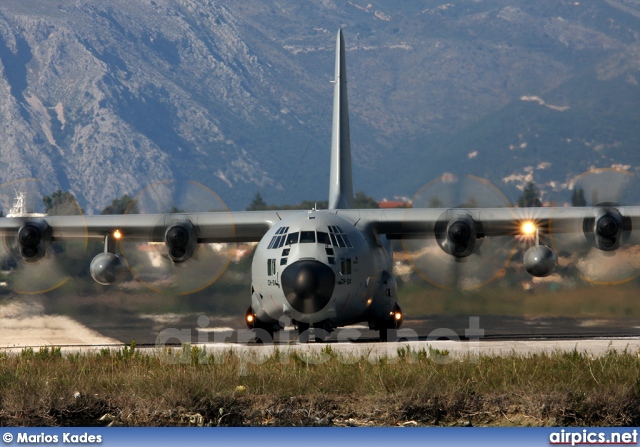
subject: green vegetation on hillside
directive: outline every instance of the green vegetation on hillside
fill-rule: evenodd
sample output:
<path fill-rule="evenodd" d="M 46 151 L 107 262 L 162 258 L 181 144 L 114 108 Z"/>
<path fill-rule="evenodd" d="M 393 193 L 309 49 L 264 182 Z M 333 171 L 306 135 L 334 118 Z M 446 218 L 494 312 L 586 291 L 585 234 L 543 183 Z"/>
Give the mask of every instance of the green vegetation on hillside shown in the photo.
<path fill-rule="evenodd" d="M 298 204 L 294 205 L 285 204 L 280 206 L 273 204 L 267 204 L 264 200 L 258 191 L 247 208 L 247 211 L 256 211 L 281 209 L 286 210 L 292 209 L 296 210 L 327 209 L 328 207 L 328 200 L 318 201 L 306 200 Z M 354 209 L 373 209 L 378 208 L 378 201 L 359 190 L 354 197 Z"/>

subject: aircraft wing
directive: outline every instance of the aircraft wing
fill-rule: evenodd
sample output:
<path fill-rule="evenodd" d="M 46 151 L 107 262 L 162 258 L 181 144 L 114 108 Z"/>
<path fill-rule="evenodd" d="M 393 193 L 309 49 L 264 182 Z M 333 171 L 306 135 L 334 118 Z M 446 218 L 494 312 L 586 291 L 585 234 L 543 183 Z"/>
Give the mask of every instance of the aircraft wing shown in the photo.
<path fill-rule="evenodd" d="M 175 222 L 191 221 L 195 230 L 198 243 L 235 242 L 244 242 L 259 241 L 268 229 L 291 211 L 258 211 L 244 212 L 217 212 L 170 214 L 135 214 L 115 215 L 22 217 L 0 218 L 0 236 L 15 236 L 26 222 L 45 222 L 51 230 L 51 240 L 92 239 L 101 239 L 118 230 L 123 238 L 133 241 L 164 242 L 165 231 Z"/>
<path fill-rule="evenodd" d="M 625 282 L 636 277 L 638 267 L 636 246 L 640 245 L 640 233 L 632 230 L 640 227 L 640 206 L 622 207 L 605 204 L 594 207 L 540 208 L 403 209 L 355 210 L 335 210 L 337 214 L 356 222 L 358 227 L 392 239 L 402 239 L 406 257 L 422 277 L 436 285 L 447 288 L 453 287 L 472 288 L 484 284 L 500 275 L 518 247 L 525 251 L 521 261 L 527 272 L 536 277 L 544 277 L 553 274 L 561 258 L 573 260 L 582 279 L 598 284 L 613 284 Z M 470 284 L 457 283 L 461 278 L 471 279 Z"/>
<path fill-rule="evenodd" d="M 578 236 L 583 232 L 585 239 L 593 237 L 597 247 L 604 251 L 618 248 L 623 241 L 627 240 L 632 229 L 640 227 L 640 206 L 618 207 L 614 205 L 601 205 L 593 207 L 573 207 L 507 208 L 434 209 L 411 208 L 358 210 L 335 210 L 336 213 L 356 222 L 358 227 L 371 229 L 377 233 L 386 235 L 389 239 L 414 238 L 425 238 L 435 235 L 444 238 L 450 237 L 446 233 L 453 224 L 460 223 L 469 226 L 469 234 L 479 238 L 487 236 L 514 236 L 523 234 L 523 225 L 529 221 L 542 235 L 574 234 Z"/>

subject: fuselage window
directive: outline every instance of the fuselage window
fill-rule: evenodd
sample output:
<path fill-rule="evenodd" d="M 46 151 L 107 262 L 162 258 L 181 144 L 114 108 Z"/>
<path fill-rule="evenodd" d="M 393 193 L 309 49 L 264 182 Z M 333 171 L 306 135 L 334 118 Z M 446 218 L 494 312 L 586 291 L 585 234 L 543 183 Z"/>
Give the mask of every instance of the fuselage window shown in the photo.
<path fill-rule="evenodd" d="M 318 243 L 327 245 L 331 245 L 331 241 L 328 234 L 327 233 L 318 231 L 317 234 Z"/>
<path fill-rule="evenodd" d="M 290 245 L 298 243 L 299 235 L 298 231 L 294 233 L 292 233 L 287 236 L 286 245 Z"/>
<path fill-rule="evenodd" d="M 281 248 L 284 244 L 286 239 L 286 234 L 285 236 L 281 236 L 279 241 L 278 244 L 277 248 Z"/>
<path fill-rule="evenodd" d="M 349 275 L 352 273 L 351 268 L 351 258 L 347 258 L 346 261 L 346 274 Z"/>
<path fill-rule="evenodd" d="M 332 265 L 336 264 L 335 263 L 335 258 L 333 257 L 328 257 L 328 263 Z"/>
<path fill-rule="evenodd" d="M 335 235 L 332 233 L 331 232 L 330 236 L 333 243 L 334 244 L 332 245 L 337 247 L 338 245 Z"/>
<path fill-rule="evenodd" d="M 280 263 L 280 265 L 286 265 L 287 263 L 287 258 L 285 257 L 286 258 L 281 258 Z"/>
<path fill-rule="evenodd" d="M 315 232 L 313 231 L 301 231 L 300 234 L 300 243 L 315 243 Z"/>
<path fill-rule="evenodd" d="M 289 255 L 290 251 L 290 250 L 291 249 L 287 248 L 282 251 L 282 256 L 286 256 L 285 257 Z"/>
<path fill-rule="evenodd" d="M 343 234 L 342 237 L 344 240 L 347 246 L 347 247 L 352 248 L 352 245 L 347 235 L 345 234 Z"/>
<path fill-rule="evenodd" d="M 272 276 L 275 275 L 276 271 L 276 259 L 269 259 L 267 260 L 268 268 L 268 276 Z"/>
<path fill-rule="evenodd" d="M 341 235 L 339 234 L 336 235 L 336 236 L 338 243 L 339 247 L 346 247 L 346 245 Z"/>
<path fill-rule="evenodd" d="M 275 243 L 276 243 L 277 239 L 277 236 L 273 236 L 273 237 L 268 247 L 268 249 L 269 249 L 273 248 Z"/>
<path fill-rule="evenodd" d="M 334 255 L 334 251 L 333 248 L 327 247 L 325 249 L 326 253 L 328 256 L 332 256 Z"/>

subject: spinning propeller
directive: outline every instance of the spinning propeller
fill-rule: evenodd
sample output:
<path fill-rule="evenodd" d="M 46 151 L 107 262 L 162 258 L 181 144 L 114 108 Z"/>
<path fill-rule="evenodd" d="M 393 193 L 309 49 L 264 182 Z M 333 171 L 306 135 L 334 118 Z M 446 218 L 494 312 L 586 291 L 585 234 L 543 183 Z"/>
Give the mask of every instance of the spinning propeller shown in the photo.
<path fill-rule="evenodd" d="M 630 217 L 623 217 L 624 206 L 635 205 L 638 182 L 638 176 L 630 172 L 614 169 L 596 169 L 578 176 L 573 182 L 574 200 L 585 206 L 594 207 L 594 211 L 590 213 L 581 221 L 570 224 L 555 224 L 552 218 L 549 230 L 551 245 L 561 258 L 571 262 L 576 268 L 579 276 L 586 281 L 601 285 L 618 284 L 630 281 L 637 277 L 640 270 L 640 246 L 640 235 L 637 230 L 640 226 L 640 222 L 634 222 Z"/>
<path fill-rule="evenodd" d="M 67 282 L 75 271 L 79 274 L 79 268 L 87 268 L 76 261 L 83 259 L 86 251 L 88 239 L 60 242 L 52 241 L 52 230 L 42 218 L 46 215 L 42 198 L 43 185 L 35 178 L 26 178 L 12 181 L 0 186 L 0 204 L 4 217 L 14 217 L 19 223 L 18 233 L 4 233 L 0 247 L 0 260 L 3 269 L 8 271 L 7 281 L 14 292 L 21 294 L 39 294 L 54 290 Z M 75 214 L 82 215 L 82 209 L 71 195 L 58 197 L 58 202 L 54 193 L 49 215 Z"/>
<path fill-rule="evenodd" d="M 162 181 L 152 185 L 144 190 L 135 197 L 128 208 L 125 214 L 162 214 L 154 228 L 150 229 L 149 240 L 162 242 L 140 242 L 123 239 L 120 244 L 122 254 L 130 271 L 137 280 L 154 291 L 182 295 L 194 293 L 208 287 L 220 277 L 230 262 L 231 253 L 229 244 L 198 243 L 197 212 L 216 211 L 228 212 L 227 207 L 219 196 L 201 184 L 191 181 L 180 182 L 172 181 Z M 164 217 L 164 213 L 177 213 L 169 219 Z M 231 225 L 231 215 L 227 218 Z"/>
<path fill-rule="evenodd" d="M 480 217 L 477 208 L 505 208 L 510 206 L 505 196 L 486 180 L 473 176 L 457 177 L 451 174 L 446 174 L 422 187 L 414 196 L 411 203 L 414 208 L 440 208 L 443 212 L 435 226 L 435 235 L 427 238 L 415 239 L 411 237 L 403 237 L 403 245 L 405 254 L 417 273 L 429 282 L 439 287 L 450 289 L 456 288 L 466 290 L 477 288 L 504 274 L 504 268 L 515 251 L 515 243 L 513 237 L 485 237 Z"/>

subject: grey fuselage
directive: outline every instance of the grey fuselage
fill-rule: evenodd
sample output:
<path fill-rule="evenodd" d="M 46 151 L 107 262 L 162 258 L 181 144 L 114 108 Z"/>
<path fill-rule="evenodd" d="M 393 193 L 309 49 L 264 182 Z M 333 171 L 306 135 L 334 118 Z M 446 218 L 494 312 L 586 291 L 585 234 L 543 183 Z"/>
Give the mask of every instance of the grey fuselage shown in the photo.
<path fill-rule="evenodd" d="M 392 273 L 392 254 L 389 241 L 384 237 L 377 237 L 371 232 L 357 228 L 355 224 L 329 210 L 313 210 L 286 217 L 271 228 L 260 241 L 256 249 L 252 266 L 252 308 L 258 319 L 266 323 L 276 323 L 285 315 L 297 322 L 312 325 L 323 324 L 332 328 L 368 321 L 375 328 L 375 322 L 387 320 L 397 302 L 397 293 L 395 279 Z M 287 291 L 287 268 L 294 270 L 301 265 L 309 265 L 323 273 L 323 281 L 329 282 L 335 277 L 334 284 L 325 290 L 325 297 L 320 297 L 311 293 L 296 302 L 291 289 L 295 284 L 290 285 Z M 315 304 L 306 307 L 304 300 L 310 301 L 316 300 Z M 305 276 L 298 269 L 296 279 Z"/>

